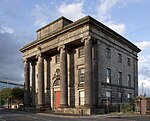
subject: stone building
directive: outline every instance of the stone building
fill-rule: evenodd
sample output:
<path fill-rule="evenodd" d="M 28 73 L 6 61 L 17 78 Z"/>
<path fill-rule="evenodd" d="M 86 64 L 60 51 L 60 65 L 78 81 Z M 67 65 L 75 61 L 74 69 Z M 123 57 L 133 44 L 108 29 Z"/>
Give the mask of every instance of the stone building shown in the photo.
<path fill-rule="evenodd" d="M 138 63 L 137 54 L 141 50 L 132 43 L 109 28 L 93 18 L 89 16 L 83 18 L 74 22 L 64 17 L 62 17 L 43 27 L 36 31 L 37 35 L 36 40 L 23 47 L 20 51 L 23 53 L 24 71 L 25 94 L 24 103 L 25 106 L 31 106 L 39 108 L 49 108 L 53 110 L 57 110 L 70 113 L 80 113 L 81 109 L 83 113 L 88 114 L 95 113 L 95 111 L 102 112 L 105 105 L 110 106 L 114 106 L 118 104 L 124 103 L 129 101 L 138 95 Z M 33 88 L 30 91 L 30 86 Z"/>

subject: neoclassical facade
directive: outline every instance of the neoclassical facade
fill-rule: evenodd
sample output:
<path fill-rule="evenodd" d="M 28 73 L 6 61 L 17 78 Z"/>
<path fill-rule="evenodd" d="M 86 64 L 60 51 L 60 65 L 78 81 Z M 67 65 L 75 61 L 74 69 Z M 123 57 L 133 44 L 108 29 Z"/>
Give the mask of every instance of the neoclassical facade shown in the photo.
<path fill-rule="evenodd" d="M 138 95 L 138 63 L 137 54 L 141 50 L 132 43 L 109 28 L 93 18 L 89 16 L 83 18 L 74 22 L 71 21 L 64 17 L 62 17 L 43 27 L 36 31 L 37 35 L 36 40 L 23 47 L 20 51 L 23 53 L 24 71 L 24 87 L 25 91 L 24 98 L 24 105 L 27 107 L 48 108 L 53 110 L 66 112 L 70 113 L 80 113 L 82 109 L 84 114 L 91 114 L 97 112 L 103 112 L 106 107 L 111 109 L 111 107 L 128 102 L 132 99 Z"/>

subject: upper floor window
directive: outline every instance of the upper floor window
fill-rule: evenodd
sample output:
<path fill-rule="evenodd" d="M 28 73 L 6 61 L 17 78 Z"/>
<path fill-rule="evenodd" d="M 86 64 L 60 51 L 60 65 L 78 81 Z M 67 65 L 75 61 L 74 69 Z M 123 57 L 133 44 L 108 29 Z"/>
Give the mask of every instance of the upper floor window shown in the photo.
<path fill-rule="evenodd" d="M 131 88 L 131 75 L 128 74 L 127 79 L 129 88 L 130 86 Z"/>
<path fill-rule="evenodd" d="M 79 83 L 83 83 L 84 81 L 85 73 L 85 69 L 84 68 L 80 68 L 78 74 L 79 79 Z"/>
<path fill-rule="evenodd" d="M 106 80 L 107 83 L 111 83 L 111 69 L 107 68 L 106 73 L 107 74 L 106 77 L 107 75 Z"/>
<path fill-rule="evenodd" d="M 131 65 L 131 61 L 130 58 L 127 58 L 127 65 L 130 66 Z"/>
<path fill-rule="evenodd" d="M 121 64 L 122 60 L 122 56 L 119 52 L 118 55 L 118 62 L 120 62 Z"/>
<path fill-rule="evenodd" d="M 82 47 L 78 49 L 78 57 L 83 57 L 84 55 L 84 47 Z"/>
<path fill-rule="evenodd" d="M 122 85 L 122 72 L 118 72 L 118 85 Z"/>
<path fill-rule="evenodd" d="M 106 48 L 106 56 L 107 58 L 111 58 L 111 52 L 110 48 Z"/>
<path fill-rule="evenodd" d="M 60 63 L 60 54 L 59 54 L 55 56 L 55 61 L 56 63 Z"/>

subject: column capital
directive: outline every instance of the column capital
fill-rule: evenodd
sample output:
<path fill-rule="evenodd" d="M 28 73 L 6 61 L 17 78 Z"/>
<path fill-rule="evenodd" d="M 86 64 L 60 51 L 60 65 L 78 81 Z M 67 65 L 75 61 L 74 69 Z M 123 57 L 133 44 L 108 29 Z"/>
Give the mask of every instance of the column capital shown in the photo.
<path fill-rule="evenodd" d="M 91 40 L 92 37 L 90 36 L 85 36 L 87 37 L 83 37 L 81 40 L 82 43 L 88 40 Z"/>
<path fill-rule="evenodd" d="M 28 59 L 27 58 L 23 58 L 22 61 L 23 63 L 27 63 L 28 61 Z"/>
<path fill-rule="evenodd" d="M 47 61 L 51 61 L 52 59 L 52 57 L 49 57 L 45 56 L 45 60 Z"/>
<path fill-rule="evenodd" d="M 32 66 L 35 66 L 36 64 L 35 60 L 34 62 L 33 60 L 31 63 Z"/>
<path fill-rule="evenodd" d="M 41 53 L 40 53 L 36 55 L 36 58 L 45 58 L 45 56 Z"/>
<path fill-rule="evenodd" d="M 62 48 L 63 50 L 67 47 L 65 45 L 60 45 L 57 49 L 59 52 Z"/>

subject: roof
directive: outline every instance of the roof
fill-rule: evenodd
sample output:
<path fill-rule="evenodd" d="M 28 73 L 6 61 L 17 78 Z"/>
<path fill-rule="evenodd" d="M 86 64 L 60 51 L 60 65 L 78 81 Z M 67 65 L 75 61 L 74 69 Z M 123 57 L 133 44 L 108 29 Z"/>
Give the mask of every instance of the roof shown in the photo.
<path fill-rule="evenodd" d="M 105 25 L 101 23 L 95 19 L 90 16 L 86 16 L 86 17 L 80 19 L 74 22 L 71 21 L 64 17 L 61 17 L 58 19 L 43 27 L 37 30 L 37 32 L 41 30 L 50 25 L 51 25 L 56 22 L 60 20 L 61 19 L 69 21 L 70 23 L 64 26 L 60 29 L 59 29 L 56 31 L 55 31 L 49 35 L 47 36 L 52 36 L 50 35 L 56 36 L 69 30 L 75 27 L 88 22 L 93 24 L 99 27 L 107 32 L 109 32 L 107 33 L 115 37 L 116 38 L 120 39 L 122 42 L 122 43 L 126 44 L 135 51 L 138 52 L 142 51 L 141 50 L 131 42 L 116 32 L 111 29 Z M 33 46 L 37 45 L 42 42 L 46 40 L 42 39 L 39 42 L 38 39 L 36 39 L 36 40 L 28 44 L 19 50 L 22 52 L 23 52 L 29 48 Z"/>

